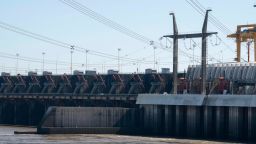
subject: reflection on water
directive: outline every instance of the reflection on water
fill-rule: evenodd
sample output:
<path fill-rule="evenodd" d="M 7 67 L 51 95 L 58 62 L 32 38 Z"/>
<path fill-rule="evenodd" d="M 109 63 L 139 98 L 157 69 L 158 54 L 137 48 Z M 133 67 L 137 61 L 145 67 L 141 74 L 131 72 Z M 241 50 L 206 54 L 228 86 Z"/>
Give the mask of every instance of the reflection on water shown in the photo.
<path fill-rule="evenodd" d="M 175 143 L 184 144 L 217 143 L 219 142 L 212 142 L 196 140 L 186 140 L 167 138 L 156 138 L 146 137 L 115 135 L 91 135 L 85 134 L 55 135 L 49 135 L 27 134 L 14 134 L 14 131 L 26 132 L 36 131 L 36 129 L 34 128 L 22 127 L 4 126 L 0 126 L 0 144 L 8 143 L 37 144 L 45 143 L 48 144 L 89 144 L 93 143 L 94 144 L 98 144 L 102 143 L 107 144 L 170 144 Z"/>

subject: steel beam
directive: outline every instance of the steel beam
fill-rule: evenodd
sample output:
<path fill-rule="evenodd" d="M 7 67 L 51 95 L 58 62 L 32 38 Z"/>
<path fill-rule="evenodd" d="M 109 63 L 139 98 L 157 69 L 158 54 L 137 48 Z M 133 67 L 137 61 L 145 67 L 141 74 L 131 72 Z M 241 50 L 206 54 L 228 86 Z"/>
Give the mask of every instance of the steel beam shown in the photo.
<path fill-rule="evenodd" d="M 203 34 L 201 33 L 192 33 L 190 34 L 180 34 L 177 36 L 179 40 L 180 39 L 193 38 L 201 38 Z M 207 36 L 214 35 L 212 34 L 217 34 L 217 32 L 210 32 L 206 33 Z M 166 36 L 162 36 L 165 37 L 174 38 L 176 36 L 174 35 L 164 35 Z"/>

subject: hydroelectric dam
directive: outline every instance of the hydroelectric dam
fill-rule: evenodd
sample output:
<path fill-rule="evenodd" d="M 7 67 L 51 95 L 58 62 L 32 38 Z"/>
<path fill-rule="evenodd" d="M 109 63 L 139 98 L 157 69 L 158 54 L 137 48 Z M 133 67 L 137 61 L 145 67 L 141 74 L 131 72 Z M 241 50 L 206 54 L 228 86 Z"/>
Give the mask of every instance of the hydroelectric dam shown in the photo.
<path fill-rule="evenodd" d="M 207 73 L 207 84 L 206 88 L 207 95 L 200 94 L 200 78 L 197 74 L 201 66 L 190 66 L 186 73 L 179 73 L 178 76 L 177 94 L 170 94 L 171 88 L 173 86 L 171 73 L 159 73 L 149 72 L 145 74 L 107 74 L 105 75 L 77 73 L 73 75 L 62 75 L 56 76 L 45 72 L 44 75 L 36 75 L 36 73 L 31 73 L 27 76 L 11 76 L 3 72 L 1 78 L 0 119 L 1 124 L 22 125 L 31 125 L 38 126 L 38 133 L 110 133 L 133 134 L 146 134 L 151 135 L 179 137 L 200 138 L 208 138 L 240 140 L 254 140 L 256 132 L 254 130 L 256 126 L 255 120 L 256 100 L 253 95 L 256 93 L 255 82 L 256 65 L 240 64 L 242 65 L 233 64 L 217 65 L 209 65 Z"/>
<path fill-rule="evenodd" d="M 35 72 L 31 71 L 26 75 L 12 75 L 6 72 L 2 72 L 0 78 L 0 124 L 15 125 L 37 126 L 37 134 L 110 134 L 143 135 L 199 139 L 207 139 L 235 141 L 256 142 L 256 63 L 249 63 L 250 57 L 247 63 L 241 63 L 240 53 L 237 53 L 236 63 L 228 63 L 208 64 L 207 53 L 207 38 L 218 33 L 216 32 L 208 32 L 207 28 L 208 20 L 208 15 L 211 10 L 206 10 L 202 31 L 198 33 L 179 34 L 176 22 L 175 14 L 171 13 L 173 24 L 173 35 L 165 35 L 160 38 L 171 38 L 173 42 L 173 63 L 172 73 L 169 68 L 163 68 L 161 72 L 151 69 L 146 69 L 144 73 L 140 73 L 124 74 L 114 70 L 109 70 L 107 74 L 100 74 L 95 71 L 80 71 L 76 70 L 71 72 L 73 74 L 53 75 L 50 71 L 45 71 L 40 75 Z M 178 55 L 179 48 L 178 46 L 179 40 L 187 38 L 199 38 L 202 40 L 201 53 L 201 64 L 189 66 L 184 72 L 178 72 L 178 66 L 179 62 Z M 253 38 L 249 37 L 256 32 L 256 25 L 240 25 L 236 33 L 229 35 L 229 37 L 238 38 L 237 43 L 237 50 L 240 52 L 241 41 Z M 71 45 L 71 62 L 72 60 L 72 54 L 75 46 Z M 241 28 L 248 28 L 242 32 Z"/>

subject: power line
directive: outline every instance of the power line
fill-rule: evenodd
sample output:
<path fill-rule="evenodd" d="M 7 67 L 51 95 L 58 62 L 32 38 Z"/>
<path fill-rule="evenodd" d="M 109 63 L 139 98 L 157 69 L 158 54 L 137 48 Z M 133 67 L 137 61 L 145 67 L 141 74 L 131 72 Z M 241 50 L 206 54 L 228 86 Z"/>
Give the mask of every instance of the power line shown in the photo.
<path fill-rule="evenodd" d="M 89 17 L 96 21 L 105 25 L 117 31 L 130 37 L 140 41 L 147 44 L 154 46 L 152 47 L 157 47 L 164 50 L 168 51 L 168 50 L 162 47 L 162 45 L 156 42 L 155 42 L 149 38 L 148 38 L 129 29 L 111 20 L 96 12 L 90 9 L 84 5 L 75 1 L 76 0 L 59 0 L 59 1 L 72 8 L 84 15 Z M 187 52 L 182 52 L 185 53 Z"/>
<path fill-rule="evenodd" d="M 45 36 L 28 31 L 17 27 L 0 21 L 0 28 L 17 33 L 34 39 L 50 44 L 61 47 L 66 49 L 70 49 L 70 46 L 73 44 L 70 44 L 53 39 Z M 105 53 L 96 51 L 94 50 L 84 48 L 80 46 L 74 45 L 74 50 L 79 52 L 82 53 L 86 53 L 86 50 L 89 50 L 88 54 L 89 54 L 93 55 L 110 59 L 117 59 L 117 56 L 110 54 Z M 125 61 L 129 61 L 133 62 L 138 60 L 135 59 L 132 59 L 125 57 L 120 57 L 121 60 Z"/>
<path fill-rule="evenodd" d="M 214 16 L 211 14 L 210 13 L 209 19 L 211 23 L 225 35 L 229 34 L 230 32 L 231 34 L 231 30 L 221 22 Z M 187 3 L 196 11 L 201 15 L 203 16 L 205 14 L 203 14 L 206 9 L 202 6 L 203 5 L 198 2 L 198 1 L 196 2 L 192 0 L 186 0 Z M 227 44 L 220 38 L 220 39 L 224 45 L 225 46 L 233 53 L 235 53 L 235 51 Z"/>
<path fill-rule="evenodd" d="M 19 54 L 19 60 L 33 63 L 42 63 L 42 59 L 36 58 L 27 57 L 21 56 Z M 12 54 L 1 52 L 0 53 L 0 57 L 3 58 L 10 59 L 15 61 L 17 57 L 15 57 L 17 56 Z M 154 62 L 152 61 L 146 61 L 142 59 L 150 58 L 152 57 L 152 53 L 151 55 L 147 56 L 144 57 L 137 61 L 140 61 L 140 63 L 145 64 L 151 64 Z M 51 65 L 55 65 L 56 63 L 56 61 L 54 60 L 49 60 L 45 59 L 44 63 L 47 64 Z M 58 61 L 58 65 L 65 66 L 69 65 L 70 63 L 71 62 L 63 61 Z M 91 66 L 89 67 L 96 66 L 100 66 L 103 64 L 92 63 L 87 65 Z M 77 67 L 81 67 L 82 65 L 82 63 L 73 63 L 73 65 Z M 131 65 L 134 63 L 130 62 L 128 63 L 124 63 L 121 65 Z M 115 66 L 115 64 L 104 64 L 110 66 Z M 166 62 L 161 62 L 158 64 L 163 64 Z M 158 53 L 156 54 L 158 54 L 162 53 L 160 52 Z"/>
<path fill-rule="evenodd" d="M 25 61 L 32 63 L 42 63 L 41 59 L 28 59 L 30 58 L 20 56 L 18 60 Z M 17 58 L 13 55 L 10 55 L 5 53 L 4 55 L 0 55 L 1 58 L 5 58 L 10 59 L 15 61 L 16 59 Z M 131 66 L 135 63 L 120 63 L 120 65 L 125 66 Z M 58 64 L 58 65 L 67 66 L 68 63 L 69 65 L 69 62 L 62 63 L 64 62 L 60 61 Z M 146 62 L 142 62 L 142 64 L 149 65 L 150 65 L 153 63 L 150 61 Z M 157 64 L 165 65 L 171 63 L 169 62 L 160 62 Z M 114 64 L 104 64 L 104 65 L 108 67 L 112 67 L 116 65 Z M 101 66 L 102 64 L 89 64 L 89 66 Z M 11 69 L 16 70 L 18 69 L 20 72 L 21 68 L 14 67 Z M 48 64 L 55 64 L 53 63 L 49 63 L 49 60 L 46 60 L 45 63 Z M 81 64 L 77 64 L 73 66 L 80 67 L 81 67 Z M 58 68 L 58 70 L 69 70 L 69 68 L 62 69 Z M 30 70 L 33 68 L 27 69 L 23 68 L 22 70 Z M 53 69 L 48 68 L 45 70 L 56 70 L 52 68 Z M 38 70 L 43 70 L 40 68 L 35 68 Z M 7 68 L 6 66 L 5 68 Z"/>
<path fill-rule="evenodd" d="M 160 43 L 156 42 L 151 39 L 147 37 L 137 33 L 131 30 L 126 27 L 121 25 L 114 21 L 109 19 L 98 13 L 90 9 L 84 5 L 74 0 L 59 0 L 59 1 L 68 6 L 79 12 L 84 15 L 89 17 L 96 21 L 105 25 L 119 32 L 132 38 L 140 41 L 147 44 L 148 45 L 153 45 L 160 48 L 164 50 L 167 50 L 163 48 Z"/>
<path fill-rule="evenodd" d="M 30 62 L 35 63 L 42 63 L 42 59 L 34 58 L 29 57 L 19 56 L 19 60 Z M 0 57 L 9 59 L 14 60 L 16 60 L 16 55 L 8 54 L 9 53 L 4 53 L 0 52 Z M 54 65 L 56 64 L 56 61 L 52 60 L 46 60 L 45 58 L 45 64 Z M 70 62 L 64 61 L 58 61 L 58 65 L 61 65 L 66 66 L 70 64 Z M 102 64 L 100 64 L 93 63 L 88 65 L 93 66 L 98 66 L 96 65 L 100 66 Z M 80 66 L 83 64 L 81 63 L 73 63 L 74 66 Z M 111 65 L 114 66 L 114 64 Z"/>
<path fill-rule="evenodd" d="M 42 63 L 42 59 L 34 58 L 29 57 L 19 56 L 19 60 L 23 60 L 24 61 L 38 63 Z M 16 55 L 8 54 L 9 53 L 4 53 L 0 52 L 0 57 L 11 59 L 15 60 L 16 59 Z M 49 60 L 45 59 L 45 64 L 56 64 L 56 61 L 54 60 Z M 59 66 L 60 65 L 64 65 L 65 66 L 69 64 L 70 64 L 70 62 L 64 61 L 58 61 Z M 81 63 L 72 63 L 77 66 L 81 66 L 83 64 Z M 94 66 L 92 65 L 100 65 L 102 64 L 93 63 L 88 65 Z M 148 62 L 149 63 L 153 61 L 145 61 L 146 64 Z M 113 66 L 116 64 L 112 64 Z"/>
<path fill-rule="evenodd" d="M 96 12 L 90 9 L 84 5 L 75 1 L 76 0 L 59 0 L 59 1 L 72 8 L 76 10 L 82 14 L 87 16 L 111 28 L 132 38 L 136 39 L 145 43 L 150 44 L 150 39 L 131 30 L 111 20 Z"/>
<path fill-rule="evenodd" d="M 211 23 L 217 28 L 225 35 L 227 35 L 233 32 L 232 31 L 230 28 L 229 28 L 214 16 L 215 15 L 210 14 L 209 16 L 210 20 Z M 191 6 L 198 12 L 202 15 L 203 15 L 203 14 L 206 9 L 198 0 L 186 0 L 189 5 L 190 3 L 190 7 Z M 219 37 L 218 37 L 226 48 L 228 48 L 232 53 L 236 53 L 233 48 L 232 48 Z M 246 48 L 248 47 L 246 45 L 242 45 Z M 246 61 L 245 59 L 241 58 L 242 60 Z"/>
<path fill-rule="evenodd" d="M 187 3 L 196 11 L 201 15 L 204 16 L 204 13 L 206 9 L 204 7 L 200 7 L 199 4 L 196 3 L 192 0 L 186 0 Z M 209 17 L 209 21 L 218 29 L 225 35 L 228 33 L 224 31 L 226 30 L 224 29 L 223 28 L 223 27 L 218 24 L 212 17 L 212 14 L 210 14 Z"/>
<path fill-rule="evenodd" d="M 28 31 L 11 25 L 0 21 L 0 27 L 7 30 L 23 35 L 29 37 L 54 45 L 68 49 L 70 49 L 71 44 L 53 39 L 45 36 Z M 164 48 L 148 38 L 134 32 L 130 36 L 135 38 L 136 39 L 141 39 L 139 40 L 148 44 L 152 44 L 152 41 L 154 45 L 168 51 L 168 50 Z M 100 52 L 95 51 L 93 50 L 89 50 L 90 54 L 93 55 L 107 58 L 112 59 L 117 59 L 117 56 Z M 128 33 L 132 33 L 128 31 L 131 31 L 125 27 L 120 26 L 122 25 L 115 26 L 115 24 L 114 22 L 110 23 L 108 23 L 116 28 L 124 30 L 122 31 L 127 31 L 127 32 Z M 85 53 L 88 49 L 78 46 L 74 45 L 75 47 L 75 51 Z M 124 57 L 121 57 L 119 58 L 123 61 L 136 62 L 139 60 L 137 59 L 133 59 Z M 186 56 L 189 57 L 187 53 L 184 51 L 181 52 Z M 110 21 L 108 18 L 106 22 Z M 143 60 L 143 62 L 147 62 L 145 61 Z"/>
<path fill-rule="evenodd" d="M 218 26 L 219 31 L 220 29 L 222 33 L 223 32 L 225 35 L 230 33 L 230 30 L 222 23 L 215 17 L 211 14 L 210 14 L 209 18 L 211 23 L 215 25 L 217 28 Z M 195 0 L 194 2 L 194 0 L 190 0 L 190 2 L 192 2 L 194 6 L 200 10 L 202 12 L 206 11 L 206 8 L 203 7 L 202 4 Z"/>
<path fill-rule="evenodd" d="M 74 0 L 59 0 L 59 1 L 72 8 L 76 10 L 82 14 L 87 16 L 98 22 L 103 24 L 113 29 L 130 37 L 145 43 L 147 44 L 154 45 L 153 47 L 157 47 L 164 50 L 168 51 L 167 49 L 163 48 L 161 44 L 153 41 L 153 40 L 135 32 L 111 20 L 96 12 L 90 9 L 84 5 Z M 182 50 L 181 49 L 182 54 L 187 57 L 189 57 L 189 54 L 186 52 Z"/>

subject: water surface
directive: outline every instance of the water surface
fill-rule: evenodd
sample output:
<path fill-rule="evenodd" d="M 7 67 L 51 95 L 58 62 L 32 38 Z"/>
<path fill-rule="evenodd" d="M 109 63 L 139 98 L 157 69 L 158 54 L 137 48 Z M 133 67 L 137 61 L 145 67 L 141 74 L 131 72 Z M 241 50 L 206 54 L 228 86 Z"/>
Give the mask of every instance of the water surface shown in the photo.
<path fill-rule="evenodd" d="M 176 139 L 170 138 L 160 138 L 146 137 L 134 136 L 112 135 L 98 135 L 92 134 L 94 135 L 86 134 L 65 134 L 67 135 L 59 134 L 46 135 L 32 134 L 14 134 L 14 131 L 27 132 L 36 131 L 36 129 L 34 128 L 24 127 L 4 126 L 0 126 L 0 144 L 14 144 L 12 143 L 19 144 L 73 144 L 126 144 L 179 144 L 224 144 L 224 142 L 215 142 L 199 140 Z"/>

